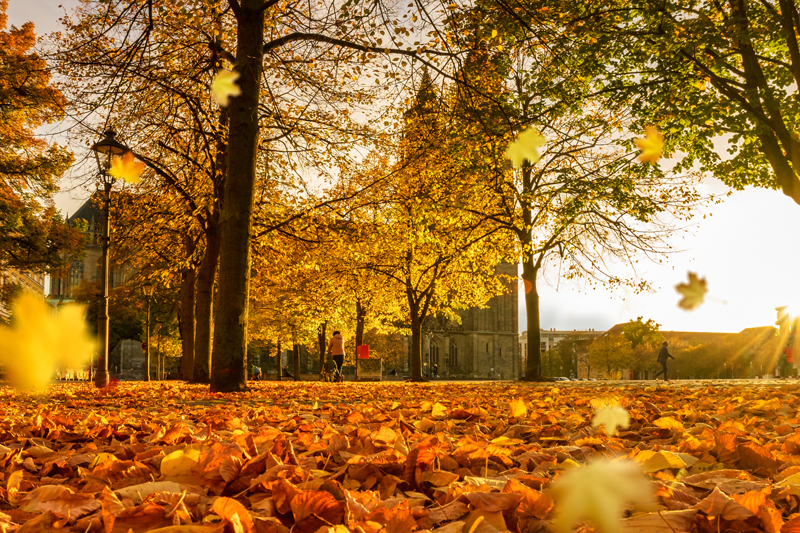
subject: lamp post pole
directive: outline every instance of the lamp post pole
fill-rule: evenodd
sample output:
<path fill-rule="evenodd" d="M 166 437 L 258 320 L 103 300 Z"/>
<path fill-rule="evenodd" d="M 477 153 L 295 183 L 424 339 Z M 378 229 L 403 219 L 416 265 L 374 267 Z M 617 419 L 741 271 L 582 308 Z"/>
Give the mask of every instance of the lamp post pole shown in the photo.
<path fill-rule="evenodd" d="M 160 333 L 162 324 L 158 320 L 155 325 L 156 327 L 156 376 L 156 380 L 160 381 L 163 380 L 164 369 L 160 351 Z"/>
<path fill-rule="evenodd" d="M 121 156 L 129 150 L 115 139 L 116 133 L 112 130 L 107 130 L 102 140 L 94 144 L 91 148 L 95 155 L 104 187 L 103 202 L 103 228 L 101 266 L 101 304 L 98 313 L 98 366 L 95 378 L 95 385 L 101 388 L 107 386 L 109 381 L 108 360 L 108 324 L 109 320 L 108 307 L 109 293 L 108 289 L 109 275 L 109 261 L 108 252 L 110 240 L 110 218 L 109 213 L 110 193 L 115 180 L 108 172 L 113 158 Z"/>
<path fill-rule="evenodd" d="M 154 288 L 152 284 L 147 281 L 142 287 L 143 292 L 147 299 L 147 305 L 146 307 L 147 311 L 146 326 L 145 353 L 145 381 L 150 381 L 150 314 L 151 298 L 153 294 Z"/>
<path fill-rule="evenodd" d="M 109 215 L 110 193 L 113 182 L 113 178 L 109 181 L 104 171 L 103 221 L 103 228 L 101 260 L 101 304 L 98 316 L 98 366 L 95 378 L 95 386 L 103 388 L 109 383 L 108 356 L 108 343 L 109 337 L 108 330 L 109 316 L 108 312 L 109 300 L 109 258 L 108 254 L 110 237 L 110 219 Z"/>

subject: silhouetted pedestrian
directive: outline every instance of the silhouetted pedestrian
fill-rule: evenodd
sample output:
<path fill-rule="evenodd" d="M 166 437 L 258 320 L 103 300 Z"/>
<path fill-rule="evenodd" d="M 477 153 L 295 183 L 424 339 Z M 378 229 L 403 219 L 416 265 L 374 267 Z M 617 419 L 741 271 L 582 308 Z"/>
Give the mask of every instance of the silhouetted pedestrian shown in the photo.
<path fill-rule="evenodd" d="M 668 343 L 664 341 L 658 355 L 658 362 L 662 365 L 662 370 L 655 374 L 655 379 L 657 379 L 659 375 L 664 374 L 664 380 L 667 381 L 667 365 L 668 359 L 675 359 L 669 352 L 667 347 Z"/>

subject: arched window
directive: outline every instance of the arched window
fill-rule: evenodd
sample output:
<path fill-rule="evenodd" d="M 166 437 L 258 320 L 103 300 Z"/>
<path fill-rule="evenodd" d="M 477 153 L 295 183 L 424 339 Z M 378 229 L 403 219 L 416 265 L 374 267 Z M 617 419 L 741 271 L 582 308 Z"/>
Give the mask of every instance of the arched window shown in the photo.
<path fill-rule="evenodd" d="M 448 361 L 448 368 L 453 368 L 458 367 L 458 349 L 455 343 L 451 343 L 449 348 Z"/>
<path fill-rule="evenodd" d="M 439 348 L 437 343 L 433 342 L 430 345 L 430 359 L 431 365 L 439 365 Z"/>

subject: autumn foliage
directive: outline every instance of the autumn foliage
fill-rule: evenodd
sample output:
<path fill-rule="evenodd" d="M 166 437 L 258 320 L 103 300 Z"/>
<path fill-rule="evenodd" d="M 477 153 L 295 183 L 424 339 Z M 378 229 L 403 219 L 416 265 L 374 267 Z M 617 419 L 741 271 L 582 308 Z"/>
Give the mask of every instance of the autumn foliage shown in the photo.
<path fill-rule="evenodd" d="M 521 386 L 509 384 L 311 384 L 257 383 L 251 393 L 211 394 L 202 385 L 122 383 L 112 391 L 95 390 L 90 384 L 56 385 L 46 398 L 24 395 L 9 388 L 2 389 L 2 506 L 0 522 L 5 531 L 203 532 L 338 533 L 347 532 L 534 533 L 568 525 L 570 531 L 717 531 L 788 532 L 800 527 L 800 436 L 798 432 L 796 386 L 692 383 L 668 386 Z M 600 412 L 607 413 L 594 428 L 591 420 Z M 620 424 L 627 410 L 630 425 Z"/>

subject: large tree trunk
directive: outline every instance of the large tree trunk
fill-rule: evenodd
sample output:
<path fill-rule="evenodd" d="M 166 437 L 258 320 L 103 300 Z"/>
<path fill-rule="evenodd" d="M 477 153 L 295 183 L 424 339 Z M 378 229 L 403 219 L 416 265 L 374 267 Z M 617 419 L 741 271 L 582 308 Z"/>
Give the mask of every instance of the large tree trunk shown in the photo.
<path fill-rule="evenodd" d="M 417 305 L 410 305 L 411 317 L 411 360 L 412 366 L 411 381 L 418 382 L 424 381 L 421 370 L 421 340 L 422 336 L 421 331 L 422 320 L 419 316 L 419 310 Z"/>
<path fill-rule="evenodd" d="M 325 372 L 326 368 L 326 355 L 327 345 L 326 332 L 327 322 L 322 322 L 318 327 L 317 333 L 318 337 L 319 354 L 320 372 L 321 374 Z"/>
<path fill-rule="evenodd" d="M 256 158 L 259 133 L 258 110 L 262 70 L 264 16 L 263 0 L 242 0 L 234 13 L 237 19 L 236 72 L 241 75 L 237 82 L 242 94 L 232 99 L 229 108 L 229 138 L 227 156 L 227 168 L 221 213 L 222 236 L 219 281 L 219 301 L 224 302 L 215 316 L 211 386 L 211 392 L 228 392 L 246 390 L 246 359 L 252 216 Z"/>
<path fill-rule="evenodd" d="M 188 381 L 192 381 L 194 366 L 195 342 L 195 293 L 196 271 L 194 267 L 182 270 L 181 275 L 180 304 L 179 313 L 179 325 L 182 343 L 181 375 L 181 379 Z"/>
<path fill-rule="evenodd" d="M 210 383 L 212 330 L 213 310 L 213 291 L 220 251 L 220 234 L 217 220 L 218 216 L 213 216 L 209 218 L 206 234 L 206 248 L 197 277 L 196 287 L 196 309 L 195 314 L 196 322 L 194 368 L 192 383 Z"/>
<path fill-rule="evenodd" d="M 541 340 L 540 327 L 539 298 L 537 286 L 537 280 L 538 272 L 532 263 L 531 259 L 523 258 L 523 272 L 522 276 L 525 287 L 525 302 L 527 321 L 527 360 L 524 378 L 527 381 L 536 381 L 541 379 Z"/>

